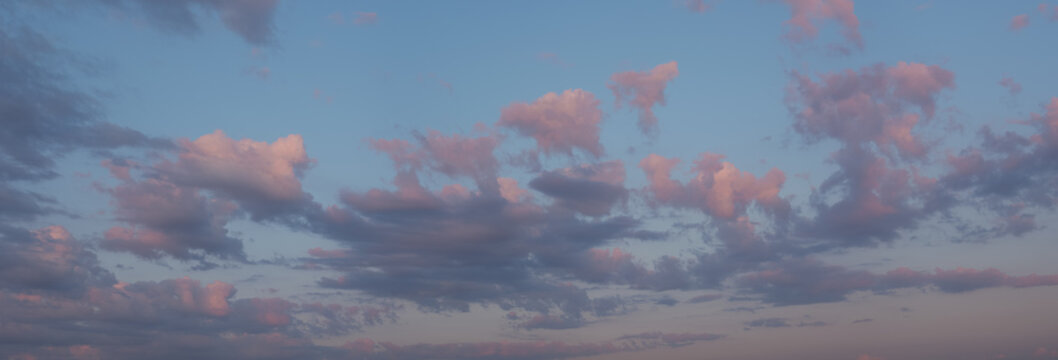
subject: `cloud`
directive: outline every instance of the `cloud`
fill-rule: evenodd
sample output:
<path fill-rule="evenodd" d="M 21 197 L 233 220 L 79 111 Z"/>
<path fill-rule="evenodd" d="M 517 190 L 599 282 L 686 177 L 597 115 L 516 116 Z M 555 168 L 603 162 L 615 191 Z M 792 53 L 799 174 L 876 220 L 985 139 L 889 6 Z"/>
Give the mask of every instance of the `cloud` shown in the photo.
<path fill-rule="evenodd" d="M 107 190 L 114 200 L 116 217 L 130 226 L 115 226 L 106 231 L 100 246 L 107 250 L 129 252 L 146 259 L 158 259 L 167 255 L 180 260 L 197 260 L 204 263 L 206 255 L 213 255 L 226 259 L 245 259 L 241 240 L 229 236 L 225 226 L 237 208 L 232 202 L 207 198 L 193 188 L 182 187 L 160 179 L 146 179 L 142 181 L 129 181 Z"/>
<path fill-rule="evenodd" d="M 372 25 L 377 24 L 378 20 L 378 14 L 374 12 L 354 12 L 355 17 L 351 22 L 355 25 Z"/>
<path fill-rule="evenodd" d="M 782 0 L 785 4 L 791 7 L 791 17 L 784 23 L 787 27 L 785 38 L 794 43 L 802 43 L 817 38 L 819 32 L 818 23 L 827 20 L 836 20 L 843 29 L 842 34 L 844 38 L 858 49 L 862 49 L 865 45 L 859 30 L 859 20 L 854 11 L 854 2 L 850 0 Z"/>
<path fill-rule="evenodd" d="M 0 289 L 19 291 L 41 291 L 60 294 L 79 294 L 94 286 L 109 286 L 116 281 L 111 273 L 101 267 L 94 253 L 89 251 L 64 228 L 60 226 L 51 226 L 27 233 L 22 236 L 0 237 Z"/>
<path fill-rule="evenodd" d="M 1011 95 L 1015 95 L 1019 94 L 1022 90 L 1022 86 L 1009 76 L 1005 76 L 997 83 L 1001 86 L 1007 89 Z"/>
<path fill-rule="evenodd" d="M 673 333 L 651 332 L 623 336 L 615 340 L 593 343 L 569 343 L 557 341 L 511 342 L 491 342 L 463 343 L 398 345 L 388 342 L 377 342 L 367 338 L 363 338 L 348 342 L 343 346 L 352 357 L 366 359 L 415 359 L 428 358 L 441 360 L 446 359 L 510 359 L 533 360 L 555 359 L 647 350 L 665 347 L 676 347 L 688 345 L 698 342 L 716 340 L 723 336 L 703 333 Z"/>
<path fill-rule="evenodd" d="M 113 1 L 102 1 L 103 4 L 125 10 L 135 10 L 140 12 L 146 17 L 150 24 L 163 30 L 186 35 L 194 35 L 200 31 L 203 14 L 217 14 L 228 29 L 241 37 L 248 43 L 255 45 L 269 45 L 275 41 L 275 28 L 274 21 L 276 6 L 279 0 L 242 0 L 220 1 L 184 0 L 162 1 L 133 0 L 117 0 Z"/>
<path fill-rule="evenodd" d="M 200 267 L 209 267 L 207 256 L 233 260 L 246 261 L 241 240 L 229 235 L 226 225 L 231 220 L 248 213 L 254 221 L 274 220 L 279 221 L 301 218 L 305 212 L 315 208 L 311 196 L 302 190 L 300 179 L 314 161 L 307 156 L 302 139 L 299 135 L 290 135 L 270 143 L 247 139 L 237 140 L 229 138 L 220 130 L 194 140 L 180 139 L 175 150 L 175 160 L 163 158 L 148 167 L 133 161 L 118 159 L 104 160 L 102 164 L 121 182 L 113 188 L 98 187 L 113 197 L 116 218 L 128 226 L 114 226 L 105 233 L 101 245 L 108 250 L 129 252 L 143 258 L 156 259 L 168 256 L 184 261 L 197 260 Z"/>
<path fill-rule="evenodd" d="M 93 63 L 80 59 L 63 49 L 56 47 L 43 35 L 28 28 L 7 25 L 0 27 L 0 43 L 5 49 L 0 66 L 0 78 L 6 79 L 0 85 L 0 113 L 4 114 L 0 123 L 6 130 L 0 134 L 0 180 L 8 184 L 12 181 L 36 181 L 58 177 L 53 169 L 58 159 L 71 152 L 81 149 L 101 151 L 127 147 L 166 148 L 169 141 L 149 137 L 137 131 L 101 121 L 101 103 L 89 92 L 78 90 L 70 76 L 95 70 Z M 33 196 L 25 193 L 17 196 Z"/>
<path fill-rule="evenodd" d="M 558 94 L 547 93 L 531 103 L 515 102 L 502 109 L 498 126 L 512 129 L 521 135 L 531 137 L 535 140 L 539 150 L 547 154 L 558 154 L 573 155 L 573 150 L 578 149 L 599 158 L 604 152 L 603 147 L 599 142 L 599 125 L 602 119 L 602 111 L 598 108 L 599 102 L 592 93 L 579 89 L 571 89 Z"/>
<path fill-rule="evenodd" d="M 1058 285 L 1058 275 L 1038 275 L 1012 276 L 993 268 L 982 270 L 961 267 L 952 270 L 936 269 L 932 272 L 918 271 L 902 267 L 880 274 L 848 269 L 840 266 L 828 265 L 813 259 L 800 258 L 784 260 L 770 265 L 763 270 L 741 275 L 735 281 L 746 294 L 760 295 L 762 301 L 777 305 L 793 305 L 844 301 L 848 294 L 858 291 L 870 291 L 883 294 L 895 289 L 920 287 L 933 288 L 946 293 L 961 293 L 985 288 L 1004 287 L 1017 288 Z"/>
<path fill-rule="evenodd" d="M 500 165 L 493 152 L 503 139 L 495 135 L 487 135 L 476 137 L 467 137 L 457 134 L 447 136 L 438 131 L 433 130 L 424 135 L 419 133 L 414 134 L 417 145 L 402 139 L 369 139 L 370 146 L 377 151 L 385 153 L 389 156 L 397 168 L 409 171 L 421 171 L 428 169 L 455 178 L 468 178 L 475 181 L 482 190 L 494 193 L 498 191 L 497 174 Z"/>
<path fill-rule="evenodd" d="M 666 158 L 652 153 L 639 163 L 640 168 L 645 172 L 650 183 L 648 189 L 657 203 L 680 207 L 695 208 L 713 217 L 726 220 L 734 220 L 746 214 L 747 208 L 754 203 L 771 213 L 785 213 L 789 206 L 786 201 L 778 196 L 786 176 L 781 170 L 773 169 L 760 179 L 752 174 L 737 169 L 733 164 L 723 161 L 724 155 L 703 152 L 695 162 L 692 170 L 696 176 L 685 184 L 671 178 L 671 173 L 678 163 L 680 159 Z"/>
<path fill-rule="evenodd" d="M 691 298 L 686 302 L 694 303 L 698 303 L 707 302 L 723 298 L 724 296 L 721 294 L 705 294 L 699 295 Z"/>
<path fill-rule="evenodd" d="M 1027 14 L 1021 14 L 1013 17 L 1010 21 L 1009 28 L 1011 31 L 1015 31 L 1020 30 L 1028 26 L 1030 22 L 1030 20 Z"/>
<path fill-rule="evenodd" d="M 814 321 L 810 322 L 804 321 L 800 321 L 799 323 L 793 324 L 786 318 L 763 318 L 754 320 L 744 323 L 747 327 L 769 328 L 798 327 L 816 327 L 827 326 L 827 323 L 820 321 Z"/>
<path fill-rule="evenodd" d="M 703 13 L 713 10 L 714 4 L 710 1 L 708 2 L 704 0 L 685 0 L 684 3 L 685 8 L 689 11 L 697 13 Z"/>
<path fill-rule="evenodd" d="M 658 120 L 653 112 L 654 105 L 665 105 L 665 98 L 664 91 L 669 83 L 679 75 L 677 62 L 673 61 L 658 65 L 647 72 L 637 72 L 633 71 L 614 73 L 610 79 L 610 83 L 606 86 L 614 93 L 616 105 L 626 104 L 637 109 L 639 113 L 638 127 L 645 134 L 656 134 Z"/>
<path fill-rule="evenodd" d="M 997 216 L 992 227 L 977 225 L 963 225 L 968 238 L 992 238 L 1005 235 L 1020 235 L 1038 228 L 1030 211 L 1034 209 L 1050 209 L 1058 196 L 1051 180 L 1058 168 L 1058 162 L 1052 161 L 1058 153 L 1058 98 L 1053 98 L 1043 106 L 1043 114 L 1033 113 L 1022 123 L 1033 128 L 1034 132 L 1027 136 L 1013 131 L 997 133 L 986 125 L 978 131 L 978 143 L 955 153 L 947 154 L 945 162 L 949 170 L 939 178 L 938 185 L 950 192 L 963 195 L 959 199 L 967 204 L 992 211 Z"/>
<path fill-rule="evenodd" d="M 0 337 L 7 345 L 0 348 L 0 357 L 31 356 L 41 358 L 69 358 L 73 356 L 119 359 L 155 358 L 170 359 L 185 357 L 244 359 L 305 357 L 318 358 L 337 349 L 314 346 L 306 336 L 340 335 L 395 319 L 395 308 L 383 306 L 358 306 L 292 302 L 275 298 L 234 298 L 236 290 L 233 285 L 219 281 L 204 283 L 187 277 L 160 281 L 118 282 L 112 273 L 100 267 L 96 255 L 78 242 L 63 227 L 51 226 L 30 232 L 30 238 L 0 238 L 0 314 L 6 325 L 0 329 Z"/>
<path fill-rule="evenodd" d="M 241 208 L 250 212 L 255 219 L 265 219 L 303 206 L 312 197 L 302 190 L 300 179 L 316 161 L 308 157 L 302 136 L 295 134 L 280 138 L 271 143 L 255 141 L 250 139 L 234 140 L 219 130 L 192 140 L 183 139 L 178 141 L 177 161 L 164 161 L 154 166 L 157 171 L 178 185 L 208 189 L 237 202 Z"/>
<path fill-rule="evenodd" d="M 556 200 L 556 205 L 576 211 L 586 215 L 595 216 L 607 215 L 615 205 L 628 199 L 628 192 L 623 186 L 625 175 L 625 170 L 623 164 L 619 159 L 607 162 L 595 164 L 587 164 L 546 172 L 529 182 L 530 187 Z"/>
<path fill-rule="evenodd" d="M 846 245 L 861 245 L 894 238 L 899 230 L 914 228 L 923 217 L 952 205 L 934 191 L 937 179 L 922 176 L 913 164 L 927 159 L 929 147 L 915 132 L 916 125 L 934 117 L 937 99 L 942 91 L 954 88 L 954 73 L 934 65 L 900 62 L 890 67 L 879 64 L 856 71 L 850 70 L 820 75 L 818 81 L 795 72 L 788 88 L 787 105 L 795 119 L 794 128 L 809 144 L 830 138 L 838 141 L 842 147 L 830 156 L 839 169 L 822 183 L 809 199 L 817 217 L 801 221 L 800 231 L 808 236 L 837 240 Z"/>

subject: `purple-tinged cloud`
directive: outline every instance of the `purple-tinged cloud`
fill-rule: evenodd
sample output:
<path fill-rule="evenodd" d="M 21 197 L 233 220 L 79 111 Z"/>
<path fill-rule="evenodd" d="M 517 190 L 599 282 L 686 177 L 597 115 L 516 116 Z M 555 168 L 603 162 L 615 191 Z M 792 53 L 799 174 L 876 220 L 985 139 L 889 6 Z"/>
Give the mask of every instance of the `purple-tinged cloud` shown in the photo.
<path fill-rule="evenodd" d="M 1014 79 L 1008 76 L 1004 76 L 998 83 L 998 84 L 1006 89 L 1012 95 L 1016 95 L 1021 93 L 1022 89 L 1022 85 L 1014 80 Z"/>
<path fill-rule="evenodd" d="M 862 49 L 865 45 L 859 30 L 859 20 L 854 11 L 854 2 L 850 0 L 783 0 L 783 2 L 791 8 L 791 17 L 783 24 L 788 27 L 784 38 L 794 43 L 802 43 L 817 38 L 819 33 L 818 22 L 833 20 L 838 22 L 842 28 L 842 34 L 844 38 L 858 49 Z"/>
<path fill-rule="evenodd" d="M 613 207 L 627 200 L 628 192 L 623 186 L 625 178 L 625 169 L 623 163 L 619 159 L 607 162 L 594 164 L 586 164 L 545 172 L 528 183 L 530 187 L 554 199 L 556 205 L 590 216 L 600 216 L 609 214 Z"/>
<path fill-rule="evenodd" d="M 673 61 L 658 65 L 649 71 L 643 72 L 630 71 L 616 73 L 611 76 L 610 82 L 607 86 L 613 93 L 616 99 L 615 104 L 619 106 L 625 104 L 637 109 L 639 113 L 638 126 L 643 133 L 650 135 L 657 134 L 658 120 L 653 111 L 654 105 L 665 105 L 666 101 L 664 91 L 669 83 L 679 75 L 677 62 Z"/>
<path fill-rule="evenodd" d="M 502 109 L 498 126 L 512 129 L 521 135 L 531 137 L 536 141 L 537 147 L 542 153 L 572 155 L 575 148 L 597 157 L 603 156 L 604 150 L 599 141 L 599 127 L 603 114 L 599 108 L 599 102 L 592 93 L 579 89 L 571 89 L 558 94 L 547 93 L 531 103 L 515 102 Z"/>
<path fill-rule="evenodd" d="M 169 31 L 183 35 L 194 35 L 200 32 L 202 17 L 217 15 L 229 30 L 237 34 L 248 43 L 255 45 L 269 45 L 275 41 L 275 29 L 274 18 L 278 0 L 229 0 L 225 1 L 203 0 L 178 0 L 162 1 L 140 0 L 102 0 L 103 4 L 117 8 L 138 11 L 147 19 L 149 24 L 165 31 Z"/>
<path fill-rule="evenodd" d="M 1014 31 L 1020 30 L 1028 26 L 1030 22 L 1030 17 L 1026 14 L 1020 14 L 1012 17 L 1009 24 L 1009 30 Z"/>

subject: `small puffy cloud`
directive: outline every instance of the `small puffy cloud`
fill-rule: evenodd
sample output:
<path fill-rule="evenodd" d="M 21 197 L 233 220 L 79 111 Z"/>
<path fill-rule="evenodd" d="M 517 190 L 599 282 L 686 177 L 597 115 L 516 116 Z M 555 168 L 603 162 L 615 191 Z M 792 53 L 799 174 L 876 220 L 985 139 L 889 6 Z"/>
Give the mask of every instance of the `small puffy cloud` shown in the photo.
<path fill-rule="evenodd" d="M 302 137 L 295 134 L 280 138 L 271 143 L 247 139 L 235 140 L 218 130 L 192 141 L 183 139 L 177 142 L 180 148 L 175 162 L 166 161 L 156 165 L 157 171 L 169 177 L 174 183 L 216 191 L 236 201 L 257 218 L 266 218 L 292 209 L 303 204 L 309 197 L 302 189 L 300 177 L 316 162 L 307 155 Z"/>
<path fill-rule="evenodd" d="M 1028 26 L 1030 22 L 1030 17 L 1026 14 L 1021 14 L 1015 16 L 1011 18 L 1009 25 L 1009 29 L 1013 31 L 1020 30 Z"/>
<path fill-rule="evenodd" d="M 1022 86 L 1012 78 L 1008 76 L 1004 76 L 998 83 L 1002 87 L 1006 88 L 1011 95 L 1015 95 L 1019 94 L 1022 90 Z"/>
<path fill-rule="evenodd" d="M 374 12 L 361 12 L 357 11 L 359 12 L 354 12 L 354 17 L 352 21 L 354 25 L 375 25 L 378 21 L 378 14 Z"/>
<path fill-rule="evenodd" d="M 603 115 L 599 107 L 599 102 L 592 93 L 579 89 L 571 89 L 558 94 L 547 93 L 531 103 L 517 102 L 510 104 L 502 110 L 498 126 L 512 129 L 524 136 L 532 137 L 541 151 L 547 154 L 561 154 L 572 155 L 575 148 L 597 157 L 602 156 L 605 151 L 599 141 L 599 126 Z"/>
<path fill-rule="evenodd" d="M 639 113 L 638 126 L 644 134 L 653 134 L 657 132 L 658 120 L 653 111 L 654 105 L 665 105 L 666 101 L 664 91 L 669 83 L 679 75 L 677 62 L 673 61 L 661 64 L 646 72 L 629 71 L 616 73 L 611 76 L 610 83 L 606 86 L 613 92 L 616 99 L 614 103 L 618 105 L 626 104 L 637 109 Z"/>
<path fill-rule="evenodd" d="M 815 39 L 819 32 L 818 23 L 822 21 L 834 20 L 838 22 L 842 28 L 842 36 L 857 48 L 862 49 L 864 45 L 862 37 L 859 31 L 859 20 L 854 11 L 854 2 L 850 0 L 782 0 L 785 4 L 791 7 L 791 17 L 784 23 L 788 28 L 784 38 L 795 43 L 800 43 Z"/>

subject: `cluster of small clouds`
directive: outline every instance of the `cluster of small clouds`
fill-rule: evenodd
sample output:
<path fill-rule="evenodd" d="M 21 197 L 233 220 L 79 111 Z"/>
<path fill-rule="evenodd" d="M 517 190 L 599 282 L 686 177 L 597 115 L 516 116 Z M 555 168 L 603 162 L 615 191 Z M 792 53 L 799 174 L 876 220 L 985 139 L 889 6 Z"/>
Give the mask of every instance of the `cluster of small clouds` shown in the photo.
<path fill-rule="evenodd" d="M 1040 3 L 1037 7 L 1039 15 L 1044 19 L 1050 22 L 1058 21 L 1058 5 L 1050 5 L 1046 3 Z M 1029 26 L 1031 21 L 1031 17 L 1029 13 L 1014 15 L 1009 22 L 1009 29 L 1012 31 L 1019 31 Z"/>
<path fill-rule="evenodd" d="M 954 220 L 960 238 L 998 238 L 1037 230 L 1033 211 L 1051 208 L 1058 198 L 1058 97 L 1025 120 L 1035 134 L 980 128 L 978 143 L 942 157 L 919 129 L 937 116 L 943 95 L 956 89 L 955 73 L 938 65 L 901 62 L 813 75 L 790 71 L 786 100 L 794 132 L 808 145 L 829 141 L 839 146 L 830 156 L 837 170 L 814 188 L 805 204 L 782 195 L 787 173 L 777 167 L 760 176 L 741 169 L 720 154 L 705 151 L 689 164 L 689 178 L 679 179 L 681 159 L 650 153 L 637 163 L 649 183 L 642 190 L 626 187 L 627 167 L 621 159 L 609 159 L 599 136 L 604 114 L 597 96 L 583 89 L 569 89 L 503 107 L 495 124 L 481 124 L 472 135 L 414 131 L 408 139 L 367 139 L 369 147 L 391 159 L 394 174 L 391 187 L 343 191 L 333 204 L 323 204 L 303 189 L 302 180 L 315 164 L 301 135 L 292 134 L 270 142 L 232 138 L 219 130 L 193 140 L 157 138 L 101 120 L 99 104 L 91 94 L 75 90 L 61 75 L 64 55 L 38 32 L 0 28 L 0 79 L 0 112 L 7 131 L 0 133 L 0 286 L 0 339 L 15 346 L 0 348 L 0 356 L 48 358 L 320 358 L 329 356 L 371 359 L 552 359 L 681 346 L 721 338 L 717 334 L 646 332 L 595 343 L 539 342 L 496 342 L 400 345 L 361 338 L 339 347 L 316 346 L 311 338 L 346 334 L 396 319 L 399 306 L 367 306 L 296 302 L 278 298 L 237 298 L 234 285 L 218 281 L 206 284 L 189 278 L 123 283 L 100 265 L 95 251 L 58 225 L 30 231 L 17 224 L 64 212 L 57 200 L 19 186 L 57 177 L 55 158 L 80 150 L 94 152 L 116 184 L 96 184 L 112 201 L 115 224 L 97 242 L 102 250 L 128 253 L 146 260 L 172 259 L 208 269 L 218 262 L 249 263 L 242 241 L 226 227 L 237 218 L 330 238 L 338 249 L 312 249 L 292 267 L 337 272 L 319 279 L 318 287 L 351 290 L 380 299 L 406 301 L 427 312 L 469 311 L 472 305 L 497 305 L 520 330 L 577 328 L 630 308 L 619 296 L 589 296 L 589 285 L 648 291 L 714 289 L 687 301 L 694 304 L 721 299 L 723 290 L 776 306 L 844 301 L 854 291 L 888 294 L 897 289 L 922 288 L 953 294 L 994 287 L 1058 286 L 1058 275 L 1011 275 L 994 268 L 918 270 L 902 267 L 880 274 L 827 264 L 813 257 L 828 250 L 885 245 L 930 219 L 967 207 L 985 207 L 995 216 L 995 226 L 981 227 Z M 217 14 L 226 27 L 254 46 L 274 43 L 275 1 L 125 1 L 105 2 L 109 6 L 138 11 L 164 30 L 185 34 L 197 33 L 202 14 Z M 714 250 L 686 257 L 664 256 L 647 262 L 613 245 L 623 240 L 656 241 L 668 234 L 649 230 L 628 205 L 637 199 L 652 208 L 704 215 Z M 607 84 L 617 105 L 634 108 L 643 134 L 655 137 L 661 123 L 654 109 L 666 104 L 665 90 L 680 74 L 675 60 L 645 71 L 615 72 Z M 786 39 L 797 44 L 817 37 L 821 20 L 837 20 L 845 40 L 857 50 L 865 47 L 851 0 L 786 0 L 791 9 Z M 501 153 L 503 144 L 516 136 L 536 143 L 525 162 Z M 744 323 L 748 327 L 823 326 L 827 323 L 765 318 Z M 356 13 L 350 21 L 339 13 L 332 21 L 366 26 L 378 22 L 376 13 Z M 544 170 L 540 156 L 569 161 L 568 166 Z M 515 167 L 532 177 L 523 184 L 503 172 Z M 1006 77 L 999 83 L 1015 95 L 1021 85 Z M 708 11 L 707 2 L 689 1 L 689 10 Z M 438 188 L 423 182 L 427 179 L 450 182 Z M 940 175 L 927 175 L 926 167 L 943 167 Z M 675 299 L 663 297 L 656 304 L 675 306 Z M 151 155 L 119 156 L 117 149 Z"/>

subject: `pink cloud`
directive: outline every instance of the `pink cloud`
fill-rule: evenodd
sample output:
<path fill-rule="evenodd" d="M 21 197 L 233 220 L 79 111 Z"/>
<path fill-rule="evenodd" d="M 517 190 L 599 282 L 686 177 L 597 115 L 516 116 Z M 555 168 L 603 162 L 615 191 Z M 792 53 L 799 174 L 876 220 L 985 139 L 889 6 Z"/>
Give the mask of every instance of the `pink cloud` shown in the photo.
<path fill-rule="evenodd" d="M 77 359 L 86 360 L 100 359 L 101 357 L 99 349 L 96 348 L 89 345 L 78 345 L 76 346 L 71 346 L 69 349 L 70 355 Z"/>
<path fill-rule="evenodd" d="M 558 153 L 572 155 L 574 149 L 579 149 L 598 157 L 603 155 L 603 147 L 599 142 L 599 124 L 602 119 L 602 111 L 598 108 L 599 102 L 592 93 L 579 89 L 571 89 L 559 94 L 549 92 L 531 103 L 517 102 L 510 104 L 501 111 L 500 120 L 496 123 L 502 127 L 512 128 L 520 134 L 534 138 L 539 149 L 548 154 Z"/>
<path fill-rule="evenodd" d="M 955 88 L 954 73 L 934 65 L 900 62 L 895 66 L 887 68 L 880 64 L 856 72 L 851 70 L 821 75 L 818 82 L 796 72 L 792 73 L 795 79 L 789 88 L 788 101 L 801 108 L 795 113 L 796 121 L 793 128 L 813 140 L 824 137 L 830 137 L 849 144 L 872 142 L 889 154 L 894 147 L 900 155 L 907 157 L 920 157 L 925 155 L 926 147 L 913 133 L 914 127 L 919 124 L 922 117 L 929 119 L 934 116 L 937 98 L 942 90 Z M 923 116 L 906 110 L 907 105 L 918 107 Z"/>
<path fill-rule="evenodd" d="M 400 211 L 434 209 L 441 207 L 443 203 L 441 199 L 420 184 L 418 177 L 414 172 L 400 171 L 393 180 L 397 191 L 390 191 L 378 189 L 372 189 L 363 194 L 346 191 L 342 193 L 341 198 L 343 202 L 363 211 Z"/>
<path fill-rule="evenodd" d="M 756 203 L 770 211 L 784 211 L 788 206 L 787 202 L 778 196 L 786 176 L 781 170 L 772 169 L 763 177 L 759 179 L 750 173 L 739 170 L 731 163 L 722 161 L 723 155 L 711 153 L 702 153 L 692 169 L 696 175 L 684 185 L 671 178 L 671 172 L 679 159 L 669 159 L 653 154 L 646 157 L 640 163 L 650 182 L 649 189 L 657 201 L 675 206 L 696 208 L 714 217 L 731 220 L 744 215 L 749 204 Z"/>
<path fill-rule="evenodd" d="M 837 20 L 843 28 L 843 35 L 846 40 L 854 44 L 857 48 L 862 49 L 864 45 L 858 27 L 860 22 L 854 12 L 854 2 L 850 0 L 782 0 L 791 7 L 791 18 L 784 23 L 789 27 L 785 37 L 792 42 L 799 43 L 814 39 L 819 35 L 818 22 L 826 20 Z"/>
<path fill-rule="evenodd" d="M 93 292 L 93 301 L 98 302 L 113 301 L 117 297 L 125 296 L 124 303 L 150 303 L 190 313 L 216 317 L 223 317 L 228 315 L 231 310 L 229 299 L 234 296 L 235 290 L 234 286 L 225 282 L 215 281 L 203 287 L 199 281 L 184 276 L 185 278 L 165 280 L 156 283 L 150 282 L 141 282 L 117 287 L 118 295 L 100 290 Z"/>
<path fill-rule="evenodd" d="M 561 58 L 558 54 L 550 52 L 542 52 L 537 54 L 536 58 L 541 61 L 553 64 L 563 68 L 568 68 L 572 66 L 572 65 Z"/>
<path fill-rule="evenodd" d="M 638 72 L 632 71 L 616 73 L 611 76 L 611 83 L 607 85 L 616 97 L 615 104 L 619 105 L 625 103 L 639 110 L 639 120 L 638 125 L 644 134 L 656 133 L 658 120 L 653 112 L 653 106 L 658 105 L 665 105 L 665 98 L 664 91 L 670 81 L 676 78 L 679 74 L 677 62 L 674 61 L 658 65 L 648 72 Z"/>
<path fill-rule="evenodd" d="M 1021 30 L 1029 25 L 1030 20 L 1027 14 L 1022 14 L 1014 16 L 1010 21 L 1009 29 L 1013 31 Z"/>
<path fill-rule="evenodd" d="M 1058 148 L 1058 97 L 1052 97 L 1048 103 L 1044 107 L 1044 114 L 1040 114 L 1032 113 L 1031 118 L 1032 122 L 1039 125 L 1042 129 L 1041 139 L 1045 145 L 1051 148 Z"/>
<path fill-rule="evenodd" d="M 103 248 L 115 251 L 127 251 L 144 258 L 156 259 L 168 254 L 180 260 L 202 259 L 202 252 L 227 258 L 243 258 L 241 241 L 230 237 L 224 227 L 237 207 L 229 201 L 210 199 L 202 195 L 194 188 L 182 187 L 160 179 L 150 178 L 139 182 L 127 182 L 109 190 L 117 206 L 116 213 L 119 219 L 129 224 L 129 227 L 115 226 L 106 231 L 101 244 Z"/>
<path fill-rule="evenodd" d="M 933 117 L 935 112 L 935 105 L 937 94 L 945 89 L 951 89 L 955 87 L 953 73 L 936 65 L 926 65 L 918 63 L 908 63 L 901 61 L 895 66 L 887 69 L 888 75 L 895 81 L 894 88 L 894 94 L 897 98 L 917 105 L 927 117 Z"/>
<path fill-rule="evenodd" d="M 292 320 L 291 311 L 295 308 L 295 304 L 285 300 L 276 298 L 269 298 L 265 299 L 259 298 L 251 298 L 249 301 L 250 307 L 256 322 L 262 325 L 273 327 L 284 326 L 291 324 Z"/>
<path fill-rule="evenodd" d="M 262 201 L 277 202 L 297 202 L 304 196 L 299 177 L 316 162 L 308 157 L 302 137 L 295 134 L 280 138 L 271 143 L 256 141 L 249 139 L 236 140 L 228 137 L 222 131 L 218 130 L 213 133 L 204 135 L 193 141 L 183 139 L 179 141 L 181 150 L 175 163 L 166 162 L 157 167 L 164 172 L 170 174 L 179 182 L 222 191 L 245 204 Z"/>
<path fill-rule="evenodd" d="M 432 129 L 427 135 L 415 134 L 418 144 L 399 139 L 390 140 L 380 139 L 369 139 L 370 146 L 378 151 L 386 153 L 398 168 L 413 172 L 429 169 L 451 177 L 464 177 L 472 179 L 483 189 L 498 191 L 496 181 L 496 174 L 499 168 L 499 163 L 494 154 L 494 150 L 499 144 L 502 138 L 495 135 L 487 135 L 476 137 L 467 137 L 456 134 L 448 136 Z"/>
<path fill-rule="evenodd" d="M 378 14 L 374 12 L 354 12 L 354 17 L 352 21 L 354 25 L 375 25 L 378 21 Z"/>
<path fill-rule="evenodd" d="M 713 4 L 704 0 L 684 0 L 684 6 L 690 11 L 698 13 L 704 13 L 709 11 L 713 9 Z"/>
<path fill-rule="evenodd" d="M 1011 95 L 1015 95 L 1019 94 L 1022 90 L 1022 86 L 1009 76 L 1005 76 L 997 83 L 1001 86 L 1007 89 Z"/>
<path fill-rule="evenodd" d="M 503 198 L 512 203 L 518 203 L 530 198 L 532 197 L 528 190 L 519 187 L 517 180 L 510 178 L 502 177 L 497 179 L 500 187 L 500 194 Z"/>

